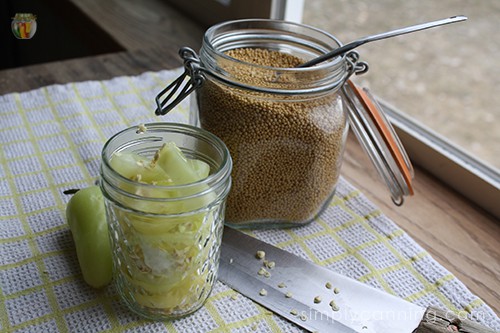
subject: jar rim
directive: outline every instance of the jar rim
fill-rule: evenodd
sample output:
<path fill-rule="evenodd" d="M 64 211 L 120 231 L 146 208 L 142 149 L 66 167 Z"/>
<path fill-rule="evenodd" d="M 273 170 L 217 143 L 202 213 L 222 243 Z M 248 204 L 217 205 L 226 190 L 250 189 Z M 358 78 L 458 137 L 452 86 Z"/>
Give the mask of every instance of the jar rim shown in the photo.
<path fill-rule="evenodd" d="M 111 144 L 116 140 L 132 132 L 137 132 L 137 126 L 131 126 L 116 133 L 105 142 L 101 154 L 101 178 L 106 178 L 105 182 L 114 181 L 123 182 L 146 189 L 150 188 L 161 189 L 165 189 L 174 191 L 198 187 L 203 184 L 215 184 L 221 182 L 223 183 L 226 179 L 230 178 L 232 167 L 232 161 L 228 150 L 224 142 L 214 134 L 201 128 L 181 123 L 159 122 L 147 123 L 143 125 L 147 128 L 146 132 L 154 133 L 154 131 L 163 130 L 167 130 L 171 132 L 191 135 L 209 142 L 219 150 L 221 154 L 221 160 L 220 164 L 216 170 L 205 178 L 196 182 L 178 185 L 155 185 L 134 181 L 125 177 L 119 173 L 110 165 L 110 161 L 113 154 L 134 144 L 129 141 L 125 144 L 120 145 L 115 149 L 111 149 L 114 151 L 109 152 Z M 148 197 L 148 200 L 159 201 L 172 201 L 184 199 L 187 197 L 175 198 L 162 198 Z M 161 141 L 161 138 L 150 137 L 146 140 L 155 141 Z M 204 195 L 200 192 L 195 195 Z M 131 192 L 126 195 L 133 195 Z"/>
<path fill-rule="evenodd" d="M 215 48 L 210 37 L 214 35 L 217 31 L 232 26 L 238 26 L 251 28 L 256 24 L 262 24 L 260 23 L 268 24 L 272 27 L 276 27 L 278 24 L 292 28 L 300 28 L 309 30 L 329 38 L 337 44 L 336 48 L 343 46 L 343 44 L 333 35 L 323 30 L 306 24 L 273 19 L 241 19 L 237 20 L 232 20 L 219 23 L 212 26 L 205 32 L 203 39 L 204 43 L 213 47 L 215 52 L 220 56 L 228 60 L 233 60 L 258 67 L 270 68 L 274 69 L 295 71 L 293 70 L 306 71 L 313 69 L 328 68 L 342 61 L 345 56 L 340 56 L 328 61 L 323 62 L 313 67 L 291 68 L 287 68 L 268 66 L 254 64 L 245 62 L 231 57 Z"/>
<path fill-rule="evenodd" d="M 301 67 L 287 68 L 261 65 L 240 60 L 226 54 L 227 50 L 243 47 L 255 46 L 259 44 L 270 47 L 284 47 L 307 54 L 311 59 L 343 45 L 335 36 L 321 29 L 304 24 L 287 21 L 271 19 L 241 19 L 222 22 L 210 27 L 204 34 L 200 57 L 207 74 L 221 81 L 241 88 L 280 94 L 305 94 L 317 92 L 321 92 L 342 86 L 348 76 L 347 63 L 345 55 L 340 56 L 310 67 Z M 306 75 L 310 73 L 312 77 L 322 77 L 320 82 L 312 82 L 310 87 L 289 90 L 272 87 L 261 88 L 242 84 L 229 77 L 217 67 L 217 61 L 233 63 L 257 70 L 274 71 L 280 75 L 288 75 L 295 74 Z"/>

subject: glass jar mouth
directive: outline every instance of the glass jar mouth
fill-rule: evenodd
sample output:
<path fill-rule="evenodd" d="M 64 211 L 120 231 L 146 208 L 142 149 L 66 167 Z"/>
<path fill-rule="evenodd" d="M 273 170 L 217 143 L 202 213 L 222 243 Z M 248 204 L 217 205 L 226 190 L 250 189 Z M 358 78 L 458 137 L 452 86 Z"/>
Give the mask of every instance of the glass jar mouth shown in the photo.
<path fill-rule="evenodd" d="M 137 199 L 142 199 L 159 202 L 175 202 L 202 196 L 214 190 L 224 192 L 223 187 L 230 187 L 230 176 L 232 168 L 232 161 L 228 150 L 224 143 L 218 137 L 203 129 L 186 124 L 159 122 L 144 124 L 146 131 L 138 134 L 137 126 L 127 128 L 113 135 L 104 145 L 101 156 L 101 181 L 123 195 Z M 219 154 L 218 161 L 212 161 L 209 156 L 196 156 L 205 159 L 213 171 L 205 178 L 195 182 L 178 185 L 155 185 L 136 181 L 123 176 L 112 167 L 110 162 L 113 155 L 137 147 L 135 151 L 147 157 L 152 157 L 165 140 L 161 134 L 166 132 L 193 137 L 200 142 L 200 145 L 208 145 Z M 141 196 L 137 193 L 164 193 L 163 191 L 172 192 L 187 193 L 187 195 L 171 198 L 167 198 L 150 195 Z M 124 191 L 128 187 L 136 189 L 135 193 Z M 182 151 L 188 155 L 191 153 Z"/>
<path fill-rule="evenodd" d="M 289 68 L 264 65 L 248 62 L 231 57 L 226 52 L 236 49 L 245 48 L 262 48 L 295 56 L 305 61 L 309 60 L 342 46 L 341 42 L 335 37 L 327 32 L 311 26 L 292 22 L 269 19 L 245 19 L 222 22 L 211 27 L 205 33 L 200 54 L 202 65 L 208 75 L 227 83 L 243 88 L 266 92 L 289 94 L 300 94 L 324 91 L 339 87 L 344 83 L 348 75 L 348 71 L 345 56 L 339 56 L 311 67 L 293 67 Z M 281 77 L 293 76 L 303 78 L 301 88 L 277 87 L 272 79 L 261 87 L 251 87 L 241 82 L 223 68 L 232 65 L 241 66 L 253 73 L 262 73 L 262 76 L 271 77 L 271 74 Z"/>
<path fill-rule="evenodd" d="M 229 61 L 234 61 L 244 63 L 259 68 L 263 67 L 277 70 L 290 71 L 308 71 L 331 67 L 337 65 L 343 61 L 343 56 L 324 62 L 313 67 L 301 68 L 287 68 L 257 65 L 239 60 L 226 55 L 225 51 L 239 47 L 236 40 L 242 32 L 246 30 L 249 38 L 264 39 L 272 42 L 272 39 L 298 43 L 300 40 L 309 42 L 309 44 L 304 43 L 304 45 L 317 52 L 317 56 L 342 46 L 343 44 L 334 36 L 323 30 L 307 25 L 293 22 L 269 19 L 242 19 L 222 22 L 209 28 L 204 35 L 203 42 L 213 50 L 215 54 Z M 279 37 L 272 33 L 273 30 L 277 32 L 287 34 Z M 326 43 L 318 38 L 325 38 L 334 44 Z M 297 34 L 292 37 L 291 34 Z M 311 59 L 303 59 L 306 61 Z"/>

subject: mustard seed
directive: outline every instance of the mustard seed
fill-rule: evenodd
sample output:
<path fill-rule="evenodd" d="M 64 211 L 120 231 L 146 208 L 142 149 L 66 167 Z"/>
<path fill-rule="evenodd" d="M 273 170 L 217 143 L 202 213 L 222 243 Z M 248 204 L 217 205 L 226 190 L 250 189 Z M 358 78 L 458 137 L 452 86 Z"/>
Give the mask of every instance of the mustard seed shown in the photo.
<path fill-rule="evenodd" d="M 333 311 L 339 311 L 339 307 L 338 306 L 333 299 L 329 304 Z"/>
<path fill-rule="evenodd" d="M 256 252 L 256 257 L 257 259 L 261 259 L 265 258 L 265 252 L 261 250 L 260 250 Z"/>
<path fill-rule="evenodd" d="M 273 269 L 275 266 L 275 262 L 273 261 L 264 260 L 264 266 L 270 269 Z"/>

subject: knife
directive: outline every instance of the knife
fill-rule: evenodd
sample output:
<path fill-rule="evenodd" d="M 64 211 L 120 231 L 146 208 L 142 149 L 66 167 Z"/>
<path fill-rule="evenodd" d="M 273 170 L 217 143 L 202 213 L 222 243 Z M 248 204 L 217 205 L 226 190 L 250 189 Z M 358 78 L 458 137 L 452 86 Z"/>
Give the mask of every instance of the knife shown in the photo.
<path fill-rule="evenodd" d="M 364 333 L 427 333 L 456 331 L 465 333 L 495 333 L 493 330 L 471 321 L 457 316 L 449 311 L 443 311 L 433 307 L 424 308 L 332 271 L 231 228 L 225 227 L 223 237 L 219 267 L 218 279 L 233 289 L 309 332 Z M 257 257 L 257 251 L 266 255 L 263 259 Z"/>

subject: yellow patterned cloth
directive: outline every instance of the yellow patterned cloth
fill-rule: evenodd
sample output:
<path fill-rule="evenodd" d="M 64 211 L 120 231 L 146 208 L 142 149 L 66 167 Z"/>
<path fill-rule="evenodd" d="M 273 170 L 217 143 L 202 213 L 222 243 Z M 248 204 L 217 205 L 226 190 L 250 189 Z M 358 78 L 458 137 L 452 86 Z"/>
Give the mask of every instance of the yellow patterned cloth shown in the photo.
<path fill-rule="evenodd" d="M 63 191 L 72 188 L 80 188 L 93 184 L 97 177 L 103 143 L 112 135 L 126 127 L 159 120 L 154 114 L 154 95 L 181 72 L 177 69 L 103 81 L 93 81 L 50 86 L 27 92 L 8 94 L 0 97 L 0 332 L 7 332 L 302 332 L 299 328 L 284 320 L 218 282 L 206 304 L 197 312 L 185 318 L 169 322 L 150 322 L 138 318 L 121 303 L 113 287 L 98 291 L 87 286 L 82 280 L 71 236 L 65 220 L 65 207 L 69 198 Z M 422 306 L 432 305 L 457 312 L 464 311 L 473 319 L 498 330 L 500 321 L 491 309 L 437 262 L 403 231 L 342 178 L 334 200 L 318 220 L 304 227 L 284 230 L 250 231 L 253 236 L 321 265 Z M 187 122 L 189 105 L 187 100 L 160 121 Z"/>

